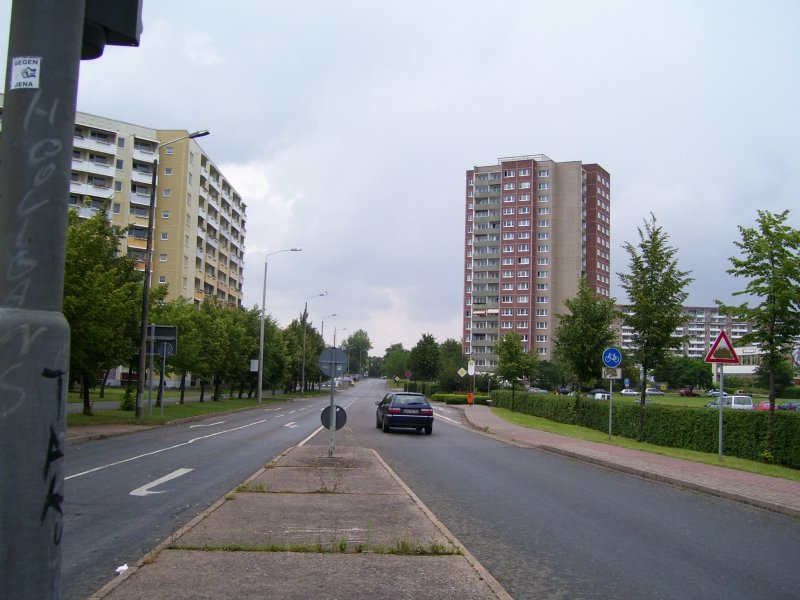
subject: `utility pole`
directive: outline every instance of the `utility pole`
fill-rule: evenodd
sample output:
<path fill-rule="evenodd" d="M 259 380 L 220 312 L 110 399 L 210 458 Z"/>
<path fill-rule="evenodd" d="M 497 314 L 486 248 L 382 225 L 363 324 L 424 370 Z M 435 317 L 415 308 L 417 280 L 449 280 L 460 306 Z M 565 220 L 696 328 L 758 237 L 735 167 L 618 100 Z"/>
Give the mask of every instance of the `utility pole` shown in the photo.
<path fill-rule="evenodd" d="M 105 44 L 137 45 L 141 26 L 141 5 L 134 0 L 99 5 L 96 0 L 16 0 L 12 6 L 0 150 L 0 255 L 5 258 L 0 274 L 0 597 L 27 600 L 59 598 L 63 533 L 64 455 L 69 354 L 69 327 L 62 313 L 68 206 L 79 67 L 81 57 L 99 57 Z M 126 32 L 114 27 L 127 23 Z M 125 18 L 115 19 L 124 7 Z M 83 38 L 85 21 L 89 40 Z"/>

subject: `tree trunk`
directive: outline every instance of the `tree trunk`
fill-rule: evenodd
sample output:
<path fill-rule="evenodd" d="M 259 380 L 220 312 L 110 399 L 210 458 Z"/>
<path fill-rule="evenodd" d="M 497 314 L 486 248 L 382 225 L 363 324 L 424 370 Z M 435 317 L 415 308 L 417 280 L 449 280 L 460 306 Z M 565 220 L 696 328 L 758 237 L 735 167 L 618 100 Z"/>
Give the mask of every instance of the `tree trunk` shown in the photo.
<path fill-rule="evenodd" d="M 103 376 L 101 383 L 99 395 L 99 398 L 104 398 L 105 396 L 104 394 L 107 381 L 108 377 L 109 377 L 110 369 L 106 369 Z"/>
<path fill-rule="evenodd" d="M 180 395 L 179 404 L 184 404 L 185 388 L 186 377 L 186 373 L 184 370 L 181 375 L 180 390 Z"/>
<path fill-rule="evenodd" d="M 199 402 L 203 403 L 204 402 L 205 384 L 205 380 L 201 378 L 200 383 L 200 397 Z"/>
<path fill-rule="evenodd" d="M 222 383 L 220 378 L 215 378 L 214 381 L 214 389 L 213 394 L 212 401 L 218 401 L 220 397 L 220 389 L 221 383 Z"/>
<path fill-rule="evenodd" d="M 775 374 L 774 369 L 770 369 L 769 376 L 769 394 L 770 408 L 768 422 L 767 449 L 768 457 L 772 457 L 775 420 L 775 401 L 776 397 L 775 384 Z"/>
<path fill-rule="evenodd" d="M 512 381 L 512 396 L 511 400 L 510 409 L 512 411 L 514 411 L 515 397 L 515 385 Z"/>
<path fill-rule="evenodd" d="M 83 400 L 83 415 L 92 415 L 92 411 L 91 406 L 89 390 L 89 381 L 87 375 L 81 375 L 81 393 Z"/>

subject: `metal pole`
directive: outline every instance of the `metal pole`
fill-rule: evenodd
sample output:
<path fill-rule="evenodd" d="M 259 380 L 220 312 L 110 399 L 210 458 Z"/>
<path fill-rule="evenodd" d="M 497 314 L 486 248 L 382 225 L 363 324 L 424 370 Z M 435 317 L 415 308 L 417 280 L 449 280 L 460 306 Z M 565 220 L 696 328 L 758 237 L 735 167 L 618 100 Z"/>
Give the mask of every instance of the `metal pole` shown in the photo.
<path fill-rule="evenodd" d="M 718 457 L 721 461 L 723 457 L 723 407 L 724 385 L 724 369 L 722 363 L 717 363 L 718 372 L 720 384 L 719 390 L 720 394 L 718 398 L 719 406 L 718 440 Z"/>
<path fill-rule="evenodd" d="M 303 321 L 303 343 L 302 356 L 301 379 L 301 397 L 305 391 L 305 375 L 306 353 L 306 341 L 307 319 L 307 299 L 304 306 Z"/>
<path fill-rule="evenodd" d="M 336 328 L 334 332 L 332 351 L 331 391 L 330 400 L 329 430 L 330 428 L 329 451 L 328 456 L 333 457 L 335 446 L 335 408 L 334 395 L 336 380 L 336 375 L 337 371 L 336 366 Z"/>
<path fill-rule="evenodd" d="M 262 400 L 263 365 L 264 339 L 265 302 L 266 296 L 266 289 L 268 269 L 268 254 L 265 258 L 262 294 L 259 343 L 258 367 L 257 386 L 257 402 L 261 404 Z"/>
<path fill-rule="evenodd" d="M 148 390 L 148 415 L 152 417 L 152 400 L 153 378 L 154 367 L 153 365 L 155 324 L 150 324 L 150 336 L 149 359 L 149 367 Z"/>
<path fill-rule="evenodd" d="M 146 366 L 146 356 L 147 326 L 149 307 L 150 279 L 152 256 L 152 245 L 153 219 L 156 196 L 157 175 L 158 167 L 158 146 L 153 166 L 148 214 L 147 237 L 146 242 L 142 304 L 141 311 L 140 346 L 139 363 L 135 412 L 135 418 L 140 419 L 142 415 L 142 397 L 144 389 L 144 373 Z"/>
<path fill-rule="evenodd" d="M 0 272 L 0 450 L 0 597 L 25 600 L 60 598 L 63 524 L 66 380 L 69 363 L 69 327 L 61 312 L 62 306 L 70 173 L 84 10 L 84 0 L 20 0 L 13 2 L 7 55 L 2 138 L 0 142 L 0 251 L 5 263 Z"/>
<path fill-rule="evenodd" d="M 163 416 L 164 410 L 164 405 L 166 401 L 165 394 L 165 371 L 166 349 L 166 342 L 162 344 L 162 366 L 160 380 L 160 394 L 161 398 L 160 407 L 160 416 L 164 417 Z"/>
<path fill-rule="evenodd" d="M 612 437 L 613 412 L 613 380 L 609 380 L 609 426 L 608 433 L 609 437 Z"/>

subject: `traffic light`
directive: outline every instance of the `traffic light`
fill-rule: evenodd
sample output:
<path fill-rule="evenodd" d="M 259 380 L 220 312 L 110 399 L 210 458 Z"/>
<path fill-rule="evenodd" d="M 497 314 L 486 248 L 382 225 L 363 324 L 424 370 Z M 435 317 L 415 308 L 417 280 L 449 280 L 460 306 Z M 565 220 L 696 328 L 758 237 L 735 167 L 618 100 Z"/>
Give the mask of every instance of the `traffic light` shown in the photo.
<path fill-rule="evenodd" d="M 93 59 L 101 56 L 106 44 L 124 46 L 138 46 L 141 33 L 143 28 L 141 16 L 143 0 L 86 0 L 84 19 L 81 59 Z"/>

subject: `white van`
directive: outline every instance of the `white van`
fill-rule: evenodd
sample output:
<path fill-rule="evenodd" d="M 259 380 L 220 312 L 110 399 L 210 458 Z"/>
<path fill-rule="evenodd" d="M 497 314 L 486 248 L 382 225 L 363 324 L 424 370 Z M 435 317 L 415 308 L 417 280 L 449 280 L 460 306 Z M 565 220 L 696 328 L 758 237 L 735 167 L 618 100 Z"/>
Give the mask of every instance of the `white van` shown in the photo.
<path fill-rule="evenodd" d="M 753 410 L 753 404 L 751 396 L 741 395 L 726 395 L 722 397 L 723 404 L 723 408 L 727 408 L 745 410 Z M 719 397 L 712 402 L 706 405 L 707 406 L 713 408 L 719 408 Z"/>

